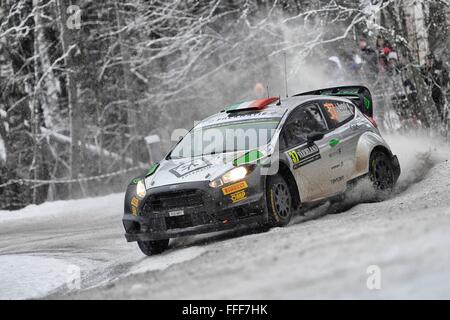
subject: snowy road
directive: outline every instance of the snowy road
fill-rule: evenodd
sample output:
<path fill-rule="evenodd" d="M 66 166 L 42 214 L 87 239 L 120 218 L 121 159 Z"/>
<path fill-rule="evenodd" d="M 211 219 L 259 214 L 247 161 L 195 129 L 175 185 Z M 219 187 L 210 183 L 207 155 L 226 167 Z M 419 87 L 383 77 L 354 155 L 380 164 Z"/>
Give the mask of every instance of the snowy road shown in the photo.
<path fill-rule="evenodd" d="M 399 156 L 403 171 L 398 192 L 392 199 L 379 203 L 362 203 L 338 215 L 324 215 L 327 207 L 323 206 L 308 213 L 308 220 L 298 217 L 288 228 L 276 228 L 266 232 L 238 231 L 178 240 L 171 244 L 171 249 L 162 255 L 148 258 L 141 254 L 134 243 L 126 243 L 121 225 L 122 194 L 92 199 L 49 203 L 39 206 L 32 206 L 16 212 L 0 212 L 0 299 L 41 297 L 92 298 L 189 298 L 197 299 L 234 298 L 450 298 L 450 166 L 448 149 L 435 150 L 432 141 L 401 137 L 389 137 L 392 148 Z M 367 267 L 377 265 L 381 272 L 381 290 L 367 289 Z M 76 269 L 81 271 L 81 290 L 70 290 L 66 283 Z M 431 149 L 433 157 L 423 156 Z"/>

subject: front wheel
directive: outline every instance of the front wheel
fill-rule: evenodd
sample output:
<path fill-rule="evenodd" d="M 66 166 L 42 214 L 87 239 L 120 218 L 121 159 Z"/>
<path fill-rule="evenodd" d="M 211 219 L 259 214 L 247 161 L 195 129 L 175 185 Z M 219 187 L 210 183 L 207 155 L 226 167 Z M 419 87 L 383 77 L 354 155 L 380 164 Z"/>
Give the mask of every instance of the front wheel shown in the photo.
<path fill-rule="evenodd" d="M 390 157 L 385 153 L 381 151 L 375 151 L 370 155 L 369 166 L 369 177 L 372 183 L 375 193 L 375 197 L 377 200 L 381 200 L 387 197 L 393 189 L 395 184 L 395 178 L 394 167 Z"/>
<path fill-rule="evenodd" d="M 291 194 L 288 186 L 284 179 L 280 175 L 270 176 L 267 185 L 266 195 L 267 199 L 268 218 L 270 226 L 277 226 L 279 227 L 287 225 L 290 221 L 293 212 L 292 203 L 293 203 Z"/>
<path fill-rule="evenodd" d="M 164 239 L 166 240 L 145 241 L 138 241 L 138 245 L 140 249 L 145 255 L 149 256 L 161 253 L 167 249 L 169 243 L 169 239 Z"/>

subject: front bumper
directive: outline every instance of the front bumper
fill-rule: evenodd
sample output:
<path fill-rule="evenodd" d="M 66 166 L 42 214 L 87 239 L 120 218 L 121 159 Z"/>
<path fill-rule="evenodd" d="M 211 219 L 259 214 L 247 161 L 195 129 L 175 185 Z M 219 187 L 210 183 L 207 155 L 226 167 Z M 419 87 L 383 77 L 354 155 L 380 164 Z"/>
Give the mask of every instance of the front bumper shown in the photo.
<path fill-rule="evenodd" d="M 123 217 L 123 224 L 126 232 L 125 236 L 128 241 L 144 241 L 159 240 L 232 229 L 240 225 L 247 225 L 264 222 L 268 219 L 265 213 L 265 199 L 262 178 L 259 174 L 252 174 L 245 180 L 247 187 L 234 193 L 224 194 L 221 188 L 210 188 L 207 181 L 201 182 L 191 182 L 152 188 L 148 190 L 145 199 L 139 200 L 134 196 L 135 186 L 131 186 L 127 192 L 125 200 L 125 213 Z M 240 194 L 239 198 L 232 196 L 244 190 L 244 197 Z M 183 211 L 182 215 L 173 216 L 173 212 L 179 212 Z M 171 198 L 172 203 L 166 200 Z"/>

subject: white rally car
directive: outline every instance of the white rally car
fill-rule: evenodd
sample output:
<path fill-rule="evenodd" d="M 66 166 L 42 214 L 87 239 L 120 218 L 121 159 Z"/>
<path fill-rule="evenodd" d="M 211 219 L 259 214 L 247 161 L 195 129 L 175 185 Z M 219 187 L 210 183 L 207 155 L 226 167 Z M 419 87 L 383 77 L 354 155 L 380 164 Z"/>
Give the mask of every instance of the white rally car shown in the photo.
<path fill-rule="evenodd" d="M 381 135 L 373 118 L 373 109 L 371 95 L 368 89 L 362 86 L 348 86 L 324 89 L 299 94 L 283 99 L 276 97 L 237 103 L 197 124 L 167 155 L 161 162 L 154 164 L 144 176 L 133 179 L 126 191 L 123 223 L 128 241 L 137 241 L 143 253 L 149 255 L 161 252 L 167 248 L 170 238 L 229 229 L 241 225 L 257 224 L 273 226 L 285 226 L 295 212 L 322 201 L 339 199 L 348 189 L 349 185 L 359 179 L 366 177 L 370 179 L 374 195 L 391 192 L 400 174 L 400 167 L 397 159 Z"/>

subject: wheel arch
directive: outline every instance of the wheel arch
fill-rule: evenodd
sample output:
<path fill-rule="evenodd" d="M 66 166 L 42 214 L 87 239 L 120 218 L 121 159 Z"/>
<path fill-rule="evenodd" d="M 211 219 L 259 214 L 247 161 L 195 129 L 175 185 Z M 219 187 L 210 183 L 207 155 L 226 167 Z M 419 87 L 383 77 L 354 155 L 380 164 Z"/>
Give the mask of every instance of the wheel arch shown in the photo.
<path fill-rule="evenodd" d="M 392 153 L 389 147 L 382 137 L 377 134 L 371 132 L 367 132 L 361 136 L 358 142 L 356 150 L 355 159 L 355 164 L 354 171 L 351 177 L 351 179 L 355 178 L 368 173 L 369 171 L 369 162 L 371 154 L 376 150 L 384 151 L 388 156 L 392 157 Z"/>
<path fill-rule="evenodd" d="M 277 174 L 279 174 L 285 180 L 287 184 L 292 197 L 294 208 L 298 207 L 301 203 L 301 199 L 295 178 L 288 164 L 287 164 L 283 161 L 279 161 L 279 166 Z M 267 184 L 270 176 L 266 176 L 265 186 L 267 191 Z"/>
<path fill-rule="evenodd" d="M 392 157 L 392 153 L 390 149 L 383 145 L 378 145 L 376 146 L 371 150 L 370 155 L 371 155 L 376 151 L 380 151 L 385 153 L 390 157 Z"/>

